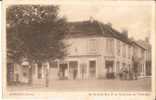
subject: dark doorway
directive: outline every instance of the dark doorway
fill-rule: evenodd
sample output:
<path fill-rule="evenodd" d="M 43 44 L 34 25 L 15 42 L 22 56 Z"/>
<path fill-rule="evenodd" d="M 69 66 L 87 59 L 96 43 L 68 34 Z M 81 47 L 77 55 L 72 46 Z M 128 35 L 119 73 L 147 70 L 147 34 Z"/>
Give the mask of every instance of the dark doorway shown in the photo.
<path fill-rule="evenodd" d="M 78 68 L 78 62 L 76 61 L 70 61 L 69 64 L 69 69 L 72 75 L 72 79 L 76 79 L 77 78 Z"/>
<path fill-rule="evenodd" d="M 113 69 L 114 62 L 112 61 L 107 61 L 106 59 L 105 66 L 107 71 L 106 72 L 106 77 L 110 79 L 110 78 L 114 78 L 114 74 Z"/>
<path fill-rule="evenodd" d="M 89 62 L 89 68 L 90 74 L 90 78 L 95 78 L 96 74 L 96 61 L 94 60 L 90 61 Z"/>
<path fill-rule="evenodd" d="M 80 73 L 81 79 L 85 79 L 85 78 L 87 75 L 87 64 L 85 63 L 81 63 L 80 66 Z"/>
<path fill-rule="evenodd" d="M 59 69 L 60 76 L 59 74 L 61 80 L 62 79 L 66 79 L 67 77 L 66 78 L 65 73 L 67 69 L 68 65 L 66 64 L 60 64 Z"/>

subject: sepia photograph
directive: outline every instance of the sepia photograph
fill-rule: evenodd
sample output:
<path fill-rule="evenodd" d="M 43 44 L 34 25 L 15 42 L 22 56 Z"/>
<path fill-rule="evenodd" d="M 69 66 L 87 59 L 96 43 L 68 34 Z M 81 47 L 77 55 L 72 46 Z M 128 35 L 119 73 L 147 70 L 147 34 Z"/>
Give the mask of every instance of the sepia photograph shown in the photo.
<path fill-rule="evenodd" d="M 7 92 L 17 92 L 21 91 L 36 92 L 80 92 L 78 91 L 87 92 L 92 92 L 96 91 L 103 92 L 110 92 L 108 91 L 117 92 L 152 92 L 152 68 L 153 63 L 152 56 L 153 42 L 152 44 L 153 29 L 153 6 L 147 3 L 132 3 L 128 2 L 124 3 L 118 2 L 108 3 L 90 3 L 89 1 L 84 3 L 71 3 L 37 4 L 13 4 L 7 5 L 5 9 L 6 17 L 4 20 L 6 20 L 6 40 L 5 59 L 6 57 L 5 72 L 4 79 Z"/>

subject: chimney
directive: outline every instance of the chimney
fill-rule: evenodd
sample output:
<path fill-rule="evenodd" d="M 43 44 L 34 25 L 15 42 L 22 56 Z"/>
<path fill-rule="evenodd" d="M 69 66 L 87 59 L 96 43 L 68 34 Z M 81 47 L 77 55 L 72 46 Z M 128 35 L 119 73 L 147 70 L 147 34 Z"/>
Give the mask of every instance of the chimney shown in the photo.
<path fill-rule="evenodd" d="M 149 42 L 149 37 L 146 37 L 145 40 L 148 44 Z"/>
<path fill-rule="evenodd" d="M 122 30 L 121 34 L 126 38 L 128 38 L 128 31 L 126 30 Z"/>

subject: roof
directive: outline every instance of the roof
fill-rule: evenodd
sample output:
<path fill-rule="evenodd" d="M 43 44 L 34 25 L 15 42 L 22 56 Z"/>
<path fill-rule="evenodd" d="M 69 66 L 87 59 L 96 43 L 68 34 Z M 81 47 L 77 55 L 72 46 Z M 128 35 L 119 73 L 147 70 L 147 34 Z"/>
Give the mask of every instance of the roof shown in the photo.
<path fill-rule="evenodd" d="M 141 40 L 136 41 L 137 43 L 147 50 L 151 50 L 151 44 L 149 42 Z"/>
<path fill-rule="evenodd" d="M 142 46 L 142 45 L 135 41 L 132 42 L 132 43 L 145 50 L 146 50 L 146 48 Z"/>
<path fill-rule="evenodd" d="M 69 29 L 69 32 L 67 36 L 68 37 L 81 37 L 96 36 L 111 37 L 113 37 L 129 44 L 132 42 L 132 41 L 116 30 L 111 27 L 110 25 L 101 23 L 101 22 L 96 21 L 92 21 L 92 22 L 88 20 L 88 21 L 71 22 L 70 21 L 68 25 Z"/>

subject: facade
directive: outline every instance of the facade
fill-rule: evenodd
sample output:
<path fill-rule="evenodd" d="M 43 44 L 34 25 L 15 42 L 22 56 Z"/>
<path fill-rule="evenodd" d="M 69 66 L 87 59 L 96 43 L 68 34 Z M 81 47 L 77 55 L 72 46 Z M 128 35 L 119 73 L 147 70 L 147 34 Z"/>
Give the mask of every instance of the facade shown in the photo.
<path fill-rule="evenodd" d="M 129 73 L 133 68 L 133 59 L 140 59 L 143 55 L 143 60 L 139 62 L 141 70 L 137 74 L 140 76 L 145 76 L 145 57 L 145 49 L 138 44 L 134 42 L 133 42 L 128 38 L 128 34 L 127 32 L 121 33 L 115 30 L 110 26 L 112 25 L 105 24 L 95 21 L 86 21 L 82 22 L 77 22 L 69 23 L 69 34 L 67 34 L 67 36 L 63 41 L 67 47 L 67 56 L 63 59 L 57 59 L 54 61 L 37 64 L 35 64 L 32 68 L 32 82 L 35 84 L 43 84 L 51 80 L 65 79 L 74 80 L 79 80 L 107 78 L 118 78 L 122 72 Z M 28 83 L 28 79 L 30 78 L 29 68 L 30 69 L 29 65 L 25 66 L 22 66 L 26 69 L 21 69 L 21 71 L 18 71 L 21 78 L 20 80 L 23 82 Z M 16 67 L 18 67 L 17 64 Z"/>
<path fill-rule="evenodd" d="M 139 42 L 139 46 L 140 45 L 146 49 L 145 52 L 146 62 L 145 60 L 146 70 L 146 76 L 151 76 L 151 70 L 152 72 L 151 63 L 152 63 L 151 58 L 152 60 L 151 51 L 151 46 L 149 42 L 149 38 L 147 37 L 144 41 L 142 40 L 137 41 L 138 44 Z"/>
<path fill-rule="evenodd" d="M 69 54 L 64 60 L 67 66 L 67 69 L 65 69 L 70 71 L 70 68 L 73 67 L 72 63 L 75 63 L 75 70 L 77 71 L 76 74 L 76 79 L 85 79 L 102 78 L 106 78 L 109 73 L 114 73 L 115 76 L 117 76 L 119 72 L 120 74 L 120 69 L 125 69 L 129 70 L 132 65 L 131 58 L 132 60 L 132 47 L 128 44 L 117 39 L 110 37 L 87 37 L 83 38 L 79 37 L 80 38 L 71 38 L 66 40 L 66 43 L 71 44 L 72 44 L 68 51 L 69 53 Z M 73 79 L 73 75 L 71 76 L 67 76 L 68 78 Z"/>
<path fill-rule="evenodd" d="M 146 49 L 140 45 L 136 42 L 133 42 L 132 46 L 133 44 L 133 52 L 134 50 L 133 55 L 133 66 L 135 71 L 133 72 L 136 72 L 137 76 L 142 77 L 146 76 Z"/>

